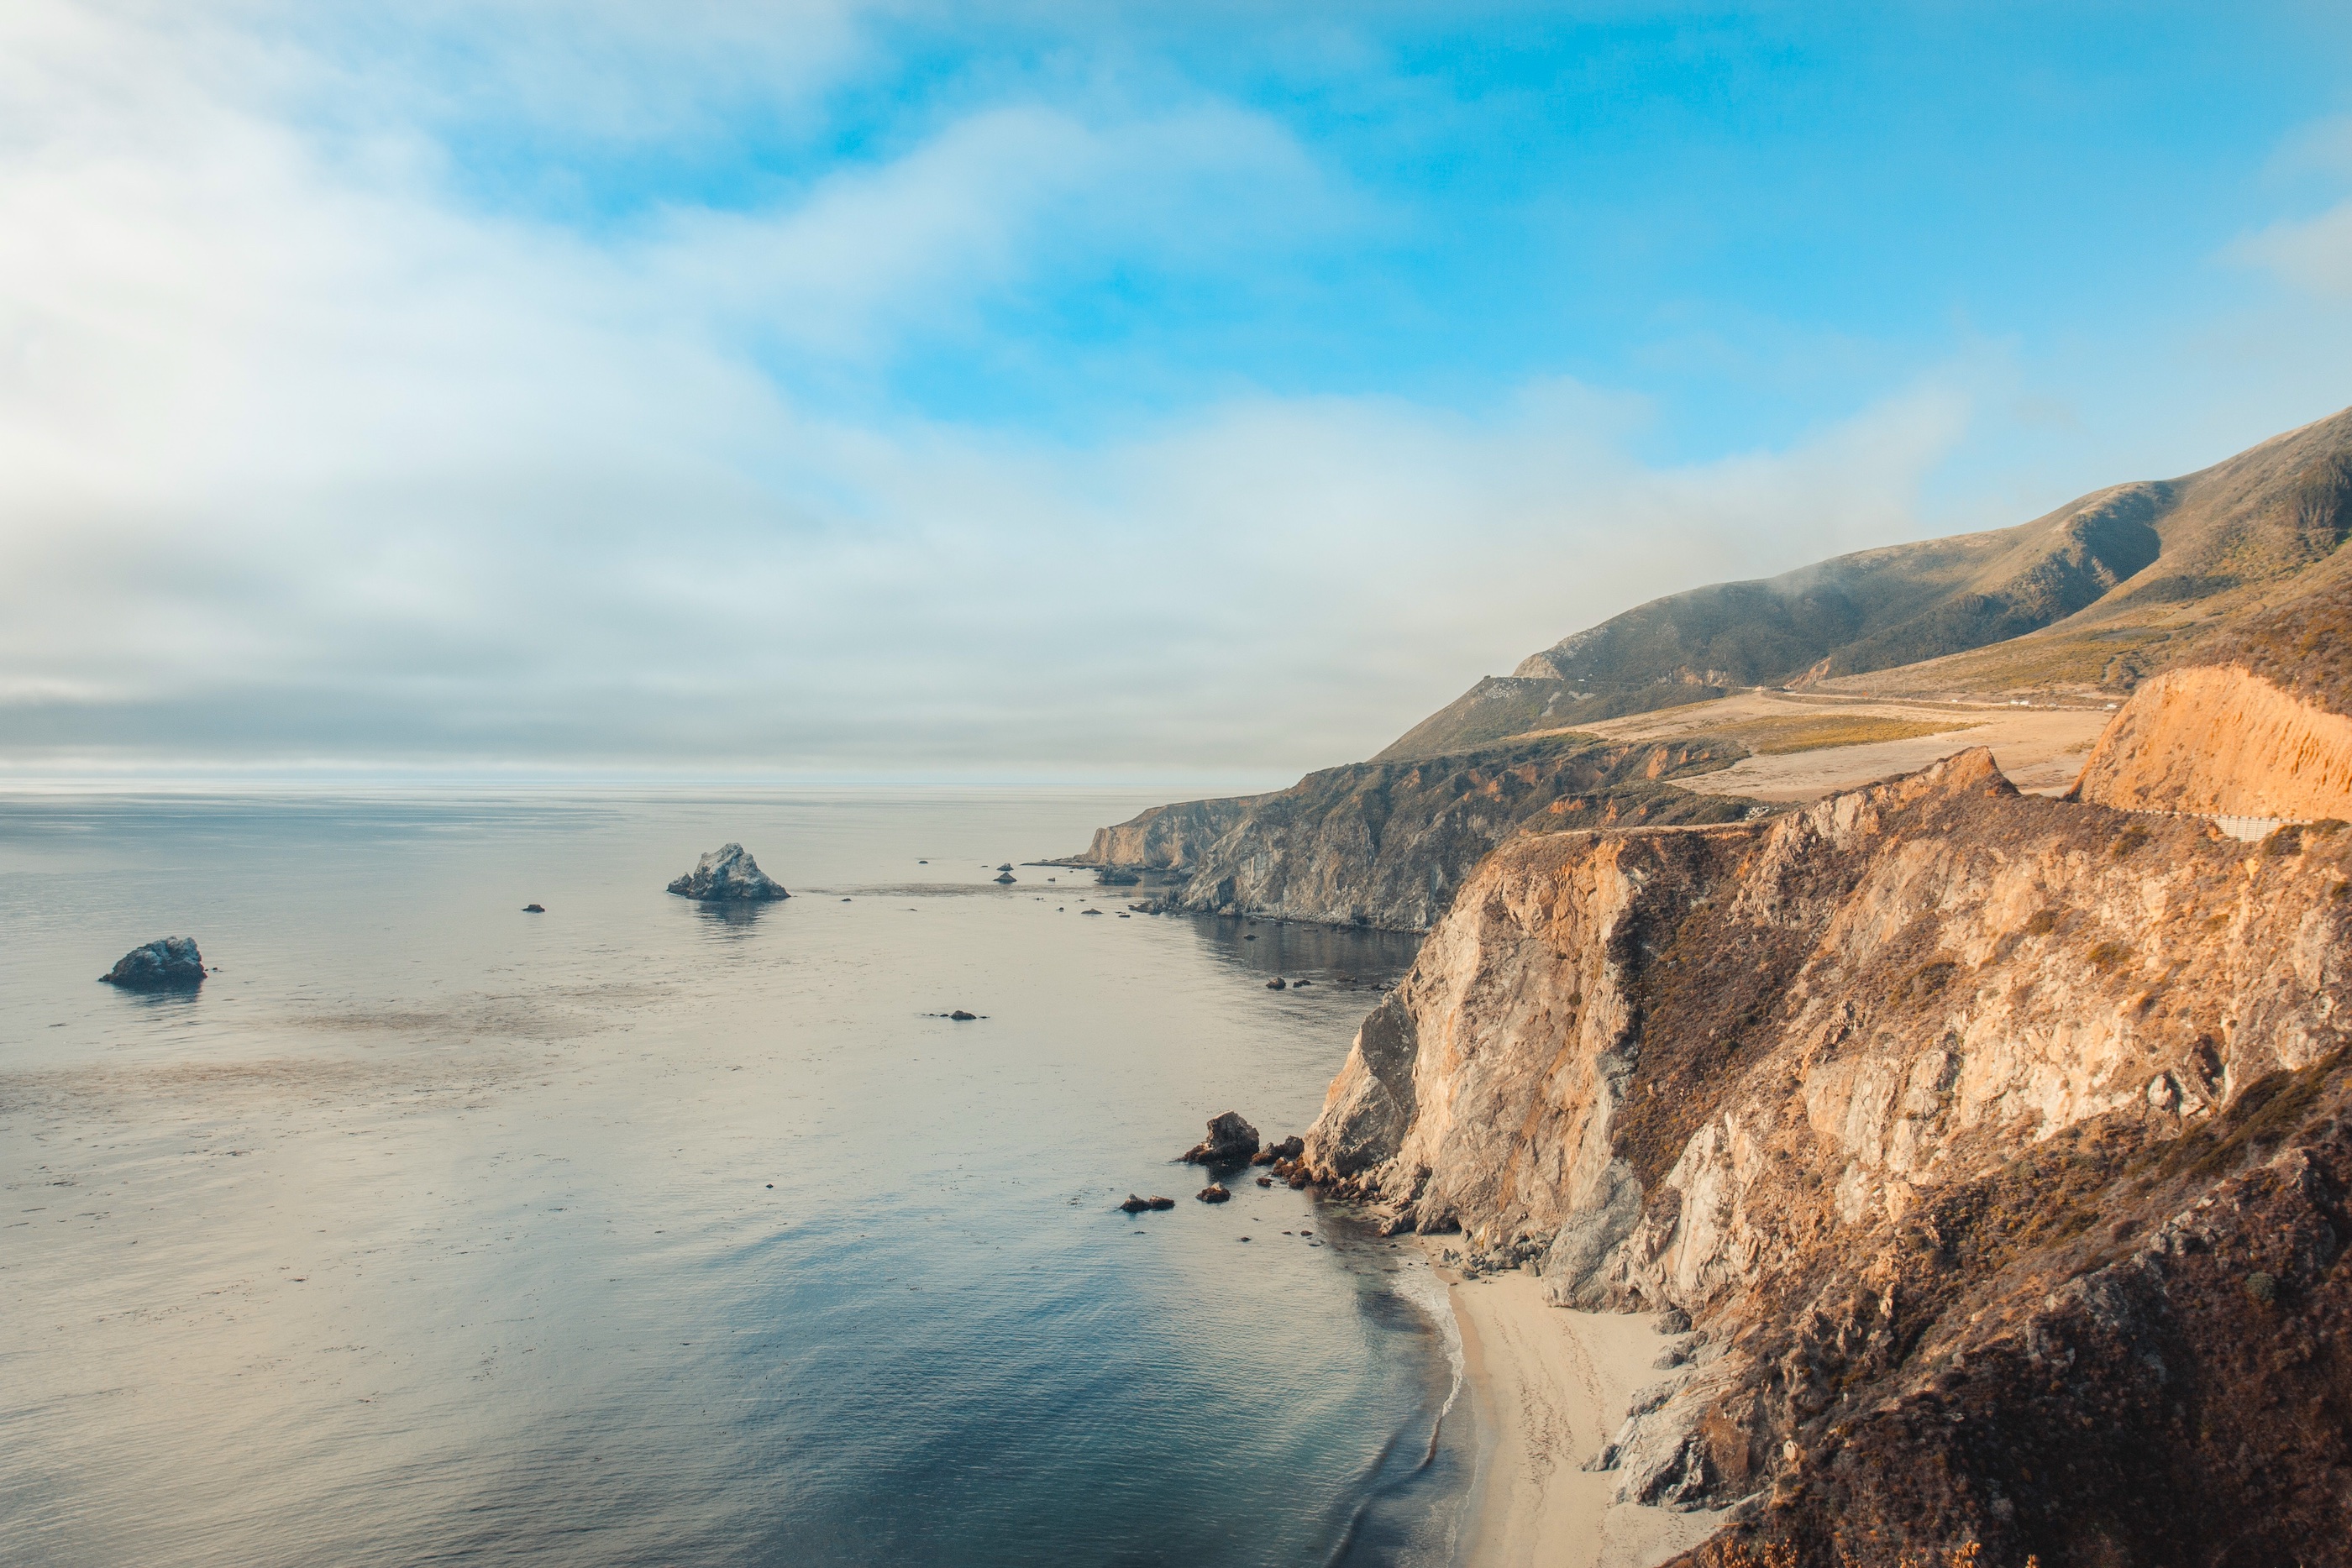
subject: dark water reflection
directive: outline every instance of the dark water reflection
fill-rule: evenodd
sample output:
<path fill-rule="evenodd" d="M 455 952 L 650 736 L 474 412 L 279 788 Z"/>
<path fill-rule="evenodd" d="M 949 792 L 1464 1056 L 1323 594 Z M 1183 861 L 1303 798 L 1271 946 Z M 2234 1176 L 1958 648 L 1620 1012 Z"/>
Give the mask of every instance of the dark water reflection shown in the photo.
<path fill-rule="evenodd" d="M 1241 1108 L 1272 1135 L 1304 1127 L 1362 1011 L 1412 955 L 1410 940 L 1231 921 L 1118 917 L 1124 891 L 992 868 L 1066 848 L 1145 802 L 1120 797 L 804 791 L 730 799 L 47 801 L 0 805 L 0 1561 L 36 1563 L 1276 1563 L 1435 1559 L 1454 1459 L 1429 1436 L 1452 1382 L 1426 1271 L 1385 1239 L 1354 1235 L 1283 1187 L 1132 1220 L 1111 1207 L 1129 1190 L 1188 1193 L 1199 1176 L 1168 1163 L 1214 1110 Z M 780 904 L 711 909 L 667 896 L 663 884 L 722 840 L 740 840 L 796 894 Z M 196 998 L 124 995 L 92 980 L 132 944 L 185 932 L 223 968 Z"/>

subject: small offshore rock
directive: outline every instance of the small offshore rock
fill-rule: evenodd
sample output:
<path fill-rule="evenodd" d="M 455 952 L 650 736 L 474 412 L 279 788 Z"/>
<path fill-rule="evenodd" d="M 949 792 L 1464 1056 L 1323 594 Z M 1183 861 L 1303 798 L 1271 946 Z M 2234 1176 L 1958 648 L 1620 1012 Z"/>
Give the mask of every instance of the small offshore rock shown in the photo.
<path fill-rule="evenodd" d="M 965 1009 L 958 1009 L 952 1010 L 945 1016 L 954 1021 L 974 1021 L 978 1016 Z"/>
<path fill-rule="evenodd" d="M 1270 1188 L 1273 1185 L 1273 1178 L 1265 1176 L 1255 1177 L 1257 1186 L 1264 1188 Z"/>
<path fill-rule="evenodd" d="M 1260 1138 L 1256 1130 L 1235 1112 L 1228 1111 L 1209 1120 L 1206 1138 L 1181 1155 L 1182 1163 L 1207 1165 L 1240 1165 L 1248 1162 L 1259 1146 Z"/>
<path fill-rule="evenodd" d="M 1014 869 L 1009 862 L 999 865 L 996 869 L 1001 873 L 1010 873 Z"/>
<path fill-rule="evenodd" d="M 1213 1182 L 1196 1194 L 1196 1198 L 1203 1203 L 1219 1204 L 1229 1201 L 1232 1195 L 1222 1184 Z"/>
<path fill-rule="evenodd" d="M 1297 1160 L 1304 1153 L 1304 1139 L 1297 1135 L 1292 1135 L 1277 1143 L 1268 1144 L 1259 1150 L 1251 1162 L 1255 1165 L 1274 1165 L 1278 1162 Z"/>
<path fill-rule="evenodd" d="M 528 913 L 545 913 L 544 906 L 536 903 L 532 903 L 524 905 L 521 912 Z"/>
<path fill-rule="evenodd" d="M 1016 878 L 1008 871 L 1001 873 L 992 880 L 999 884 L 1011 884 L 1016 882 Z"/>
<path fill-rule="evenodd" d="M 1156 1195 L 1148 1199 L 1148 1206 L 1154 1210 L 1170 1210 L 1175 1207 L 1175 1199 Z"/>
<path fill-rule="evenodd" d="M 1131 1192 L 1123 1202 L 1118 1206 L 1120 1211 L 1132 1214 L 1149 1210 L 1152 1206 L 1150 1200 Z"/>
<path fill-rule="evenodd" d="M 753 857 L 739 843 L 730 842 L 701 856 L 694 871 L 673 881 L 667 886 L 669 893 L 702 902 L 757 902 L 781 900 L 790 896 L 785 889 L 760 870 Z"/>
<path fill-rule="evenodd" d="M 1080 910 L 1083 915 L 1100 915 L 1104 913 L 1101 909 L 1088 908 Z"/>
<path fill-rule="evenodd" d="M 1266 982 L 1265 989 L 1282 990 L 1287 988 L 1287 983 L 1282 977 L 1276 977 Z"/>
<path fill-rule="evenodd" d="M 1302 979 L 1291 983 L 1291 988 L 1305 988 L 1312 984 L 1311 980 Z"/>
<path fill-rule="evenodd" d="M 150 942 L 125 954 L 108 974 L 99 977 L 102 982 L 134 990 L 151 991 L 196 988 L 204 981 L 205 970 L 195 941 L 188 936 L 172 936 Z"/>

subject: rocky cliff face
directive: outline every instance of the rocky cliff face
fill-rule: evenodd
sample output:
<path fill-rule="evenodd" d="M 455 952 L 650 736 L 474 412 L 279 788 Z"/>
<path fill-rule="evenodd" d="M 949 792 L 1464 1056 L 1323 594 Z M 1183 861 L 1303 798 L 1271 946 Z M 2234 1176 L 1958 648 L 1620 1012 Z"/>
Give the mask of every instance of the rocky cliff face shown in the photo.
<path fill-rule="evenodd" d="M 1885 1563 L 1975 1549 L 1977 1564 L 2343 1562 L 2352 1520 L 2352 1364 L 2335 1333 L 2352 1322 L 2352 1268 L 2337 1262 L 2352 1165 L 2344 1051 L 2352 1025 L 2352 831 L 2289 829 L 2251 846 L 2201 823 L 2017 795 L 1983 752 L 1744 827 L 1533 835 L 1504 845 L 1471 878 L 1399 988 L 1367 1019 L 1306 1146 L 1307 1170 L 1397 1227 L 1462 1230 L 1490 1267 L 1533 1256 L 1561 1303 L 1689 1312 L 1684 1364 L 1642 1399 L 1605 1454 L 1629 1500 L 1671 1505 L 1748 1500 L 1737 1529 L 1701 1553 L 1709 1562 Z"/>
<path fill-rule="evenodd" d="M 1080 863 L 1106 868 L 1189 872 L 1207 862 L 1213 846 L 1271 799 L 1267 795 L 1190 801 L 1151 808 L 1125 823 L 1098 829 Z"/>
<path fill-rule="evenodd" d="M 1495 845 L 1528 827 L 1706 822 L 1743 819 L 1753 804 L 1738 798 L 1696 796 L 1667 781 L 1722 768 L 1738 758 L 1738 748 L 1714 742 L 1615 744 L 1570 736 L 1433 760 L 1358 764 L 1311 774 L 1292 789 L 1268 795 L 1158 807 L 1122 825 L 1098 830 L 1087 853 L 1070 863 L 1175 873 L 1160 902 L 1171 909 L 1263 914 L 1273 917 L 1403 930 L 1425 930 L 1445 911 L 1464 882 Z"/>
<path fill-rule="evenodd" d="M 2128 810 L 2156 810 L 2304 821 L 2352 819 L 2352 718 L 2325 709 L 2239 666 L 2206 666 L 2170 671 L 2142 686 L 2119 713 L 2090 755 L 2075 790 L 2080 799 Z"/>

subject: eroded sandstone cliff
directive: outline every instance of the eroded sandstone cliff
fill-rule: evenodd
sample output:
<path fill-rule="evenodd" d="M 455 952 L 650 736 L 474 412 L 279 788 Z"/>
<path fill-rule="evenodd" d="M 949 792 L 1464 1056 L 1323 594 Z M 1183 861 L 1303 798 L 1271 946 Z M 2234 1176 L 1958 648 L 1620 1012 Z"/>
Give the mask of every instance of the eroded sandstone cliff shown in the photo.
<path fill-rule="evenodd" d="M 2346 1122 L 2352 831 L 2292 828 L 2249 846 L 2197 821 L 2020 796 L 1980 751 L 1765 822 L 1678 831 L 1551 833 L 1507 842 L 1471 878 L 1406 979 L 1366 1021 L 1306 1146 L 1307 1171 L 1398 1227 L 1466 1230 L 1471 1256 L 1496 1267 L 1532 1256 L 1563 1304 L 1688 1311 L 1684 1365 L 1643 1398 L 1603 1455 L 1628 1500 L 1672 1506 L 1748 1500 L 1736 1531 L 1706 1550 L 1720 1562 L 1890 1563 L 1974 1550 L 1978 1564 L 2343 1562 L 2352 1515 L 2352 1364 L 2338 1347 L 2352 1316 L 2352 1267 L 2338 1263 L 2352 1155 Z"/>
<path fill-rule="evenodd" d="M 1129 822 L 1097 831 L 1087 852 L 1067 863 L 1170 874 L 1160 903 L 1170 909 L 1261 914 L 1274 917 L 1402 930 L 1425 930 L 1446 910 L 1458 888 L 1494 846 L 1532 824 L 1559 827 L 1723 821 L 1745 818 L 1755 804 L 1738 798 L 1696 796 L 1668 782 L 1729 765 L 1739 749 L 1712 741 L 1613 744 L 1571 735 L 1436 759 L 1351 765 L 1312 773 L 1289 789 L 1261 796 L 1189 802 L 1151 809 Z"/>
<path fill-rule="evenodd" d="M 2238 665 L 2189 667 L 2166 673 L 2140 686 L 2095 745 L 2075 789 L 2080 799 L 2128 810 L 2155 810 L 2305 821 L 2352 818 L 2352 718 L 2327 710 Z"/>

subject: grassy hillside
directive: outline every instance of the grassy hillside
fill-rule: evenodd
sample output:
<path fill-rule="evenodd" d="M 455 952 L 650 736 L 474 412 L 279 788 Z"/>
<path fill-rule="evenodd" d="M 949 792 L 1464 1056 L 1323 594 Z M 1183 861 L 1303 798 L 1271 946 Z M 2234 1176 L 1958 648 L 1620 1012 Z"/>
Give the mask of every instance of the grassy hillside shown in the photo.
<path fill-rule="evenodd" d="M 2019 527 L 1841 556 L 1773 579 L 1700 588 L 1641 605 L 1528 658 L 1509 678 L 1488 678 L 1381 752 L 1382 758 L 1444 754 L 1536 729 L 1593 722 L 1698 700 L 1756 685 L 1829 688 L 1886 695 L 2126 692 L 2154 669 L 2192 655 L 2211 638 L 2346 570 L 2336 552 L 2352 528 L 2352 411 L 2345 411 L 2188 476 L 2104 489 Z"/>

